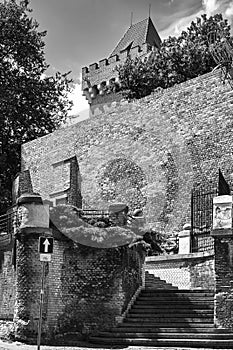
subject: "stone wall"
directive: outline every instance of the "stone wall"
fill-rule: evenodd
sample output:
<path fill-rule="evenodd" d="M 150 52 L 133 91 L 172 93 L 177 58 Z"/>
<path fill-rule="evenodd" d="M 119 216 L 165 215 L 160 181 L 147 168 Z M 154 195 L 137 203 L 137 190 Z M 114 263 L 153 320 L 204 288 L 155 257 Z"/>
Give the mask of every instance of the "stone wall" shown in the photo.
<path fill-rule="evenodd" d="M 109 204 L 114 201 L 121 201 L 129 203 L 131 210 L 137 207 L 143 208 L 148 225 L 168 231 L 179 231 L 189 218 L 190 193 L 194 185 L 211 181 L 217 184 L 218 170 L 220 166 L 227 181 L 231 182 L 233 174 L 232 135 L 233 120 L 232 115 L 233 93 L 228 84 L 223 85 L 220 79 L 220 71 L 215 71 L 165 90 L 159 89 L 155 93 L 140 100 L 114 108 L 107 113 L 60 130 L 46 136 L 23 145 L 22 150 L 22 170 L 29 169 L 31 174 L 34 190 L 40 193 L 44 199 L 50 197 L 52 190 L 56 184 L 62 185 L 62 178 L 54 175 L 54 164 L 76 156 L 78 162 L 81 178 L 81 190 L 84 208 L 92 208 L 107 209 Z"/>
<path fill-rule="evenodd" d="M 190 265 L 190 276 L 191 288 L 215 290 L 215 279 L 216 277 L 215 272 L 214 259 L 214 255 L 213 253 L 208 255 L 208 252 L 206 255 L 204 254 L 193 261 Z"/>
<path fill-rule="evenodd" d="M 120 105 L 128 102 L 125 100 L 120 92 L 112 92 L 102 96 L 98 95 L 91 101 L 89 115 L 90 113 L 90 117 L 95 117 L 101 114 L 102 113 L 108 113 L 108 111 L 110 111 L 114 108 L 119 108 Z"/>
<path fill-rule="evenodd" d="M 11 251 L 7 251 L 3 252 L 0 251 L 0 319 L 9 319 L 9 320 L 13 319 L 14 312 L 15 298 L 15 281 L 16 275 L 14 267 L 12 264 L 12 253 Z"/>
<path fill-rule="evenodd" d="M 184 254 L 178 254 L 162 256 L 146 257 L 146 265 L 145 269 L 156 276 L 167 282 L 172 284 L 180 289 L 204 289 L 215 290 L 215 278 L 214 255 L 213 253 L 201 252 L 202 253 Z"/>

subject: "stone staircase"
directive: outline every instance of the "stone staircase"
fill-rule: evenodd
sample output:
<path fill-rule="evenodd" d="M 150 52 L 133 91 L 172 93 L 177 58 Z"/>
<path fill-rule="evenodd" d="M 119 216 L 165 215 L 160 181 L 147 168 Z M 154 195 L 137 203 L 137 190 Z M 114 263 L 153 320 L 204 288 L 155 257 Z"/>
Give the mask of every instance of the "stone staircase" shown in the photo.
<path fill-rule="evenodd" d="M 168 283 L 164 280 L 162 280 L 158 277 L 157 277 L 152 274 L 151 274 L 147 271 L 146 270 L 145 277 L 145 289 L 149 289 L 170 290 L 178 290 L 178 287 L 174 286 L 170 283 Z"/>
<path fill-rule="evenodd" d="M 101 332 L 96 336 L 90 338 L 91 343 L 110 345 L 128 345 L 158 347 L 177 347 L 200 348 L 223 349 L 233 349 L 233 333 L 225 329 L 216 329 L 214 326 L 214 293 L 208 290 L 180 290 L 176 287 L 172 286 L 148 273 L 146 273 L 146 278 L 145 289 L 142 290 L 132 306 L 123 322 L 109 331 Z"/>

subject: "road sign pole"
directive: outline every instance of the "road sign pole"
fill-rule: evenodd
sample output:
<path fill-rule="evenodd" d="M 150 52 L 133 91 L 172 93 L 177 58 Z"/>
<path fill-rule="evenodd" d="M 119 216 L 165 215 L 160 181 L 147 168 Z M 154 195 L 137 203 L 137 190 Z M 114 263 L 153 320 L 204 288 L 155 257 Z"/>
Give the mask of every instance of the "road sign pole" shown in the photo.
<path fill-rule="evenodd" d="M 42 264 L 42 275 L 41 284 L 40 301 L 39 319 L 38 328 L 38 332 L 37 345 L 37 349 L 40 350 L 41 338 L 42 320 L 43 306 L 44 294 L 45 276 L 45 266 L 46 262 L 43 261 Z"/>

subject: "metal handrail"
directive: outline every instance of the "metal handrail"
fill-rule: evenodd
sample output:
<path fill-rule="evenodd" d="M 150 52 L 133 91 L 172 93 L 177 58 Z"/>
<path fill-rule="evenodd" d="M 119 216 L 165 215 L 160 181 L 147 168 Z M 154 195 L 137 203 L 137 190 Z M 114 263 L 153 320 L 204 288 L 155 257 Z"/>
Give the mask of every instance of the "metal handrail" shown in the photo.
<path fill-rule="evenodd" d="M 0 216 L 0 234 L 12 234 L 14 230 L 14 225 L 17 225 L 17 213 L 15 209 L 14 211 L 14 207 L 7 212 L 7 213 Z"/>

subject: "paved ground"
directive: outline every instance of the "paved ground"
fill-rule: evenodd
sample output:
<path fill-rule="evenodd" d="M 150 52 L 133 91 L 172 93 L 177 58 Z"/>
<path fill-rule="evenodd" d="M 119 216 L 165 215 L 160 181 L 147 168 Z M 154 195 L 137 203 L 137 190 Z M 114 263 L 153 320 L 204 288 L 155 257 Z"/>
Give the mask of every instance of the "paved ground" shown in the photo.
<path fill-rule="evenodd" d="M 214 350 L 212 349 L 199 349 L 201 348 L 196 349 L 192 348 L 193 349 L 187 348 L 165 348 L 157 347 L 159 348 L 151 347 L 140 347 L 136 346 L 122 347 L 115 346 L 111 347 L 100 347 L 89 344 L 87 343 L 81 342 L 75 346 L 70 347 L 66 346 L 41 346 L 41 350 L 92 350 L 96 349 L 101 350 L 118 349 L 131 350 L 183 350 Z M 0 350 L 33 350 L 37 349 L 37 345 L 27 345 L 22 343 L 16 342 L 11 342 L 5 341 L 0 339 Z"/>

